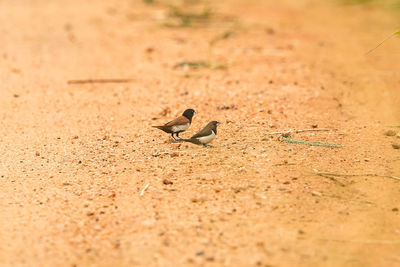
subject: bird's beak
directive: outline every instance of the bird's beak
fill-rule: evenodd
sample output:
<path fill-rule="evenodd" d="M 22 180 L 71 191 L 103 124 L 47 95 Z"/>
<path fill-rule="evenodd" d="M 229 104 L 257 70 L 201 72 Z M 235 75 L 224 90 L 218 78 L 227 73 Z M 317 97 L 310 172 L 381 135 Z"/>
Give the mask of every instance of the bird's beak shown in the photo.
<path fill-rule="evenodd" d="M 194 114 L 197 114 L 198 112 L 194 110 Z"/>
<path fill-rule="evenodd" d="M 217 126 L 220 125 L 220 122 L 217 122 L 216 124 Z"/>

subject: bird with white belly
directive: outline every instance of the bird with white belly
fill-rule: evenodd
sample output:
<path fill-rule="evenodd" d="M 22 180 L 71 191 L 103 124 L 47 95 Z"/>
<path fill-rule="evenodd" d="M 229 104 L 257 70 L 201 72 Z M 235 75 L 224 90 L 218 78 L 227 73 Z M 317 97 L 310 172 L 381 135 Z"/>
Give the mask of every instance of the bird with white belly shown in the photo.
<path fill-rule="evenodd" d="M 186 109 L 181 116 L 161 126 L 153 126 L 151 127 L 157 128 L 167 133 L 170 133 L 172 137 L 176 142 L 178 140 L 174 137 L 174 133 L 179 139 L 181 139 L 179 136 L 180 133 L 185 131 L 190 127 L 192 120 L 193 117 L 196 112 L 194 109 Z"/>
<path fill-rule="evenodd" d="M 200 131 L 199 132 L 188 139 L 181 139 L 181 141 L 189 142 L 194 144 L 212 147 L 211 145 L 207 145 L 216 137 L 217 131 L 217 126 L 221 123 L 217 121 L 211 121 Z"/>

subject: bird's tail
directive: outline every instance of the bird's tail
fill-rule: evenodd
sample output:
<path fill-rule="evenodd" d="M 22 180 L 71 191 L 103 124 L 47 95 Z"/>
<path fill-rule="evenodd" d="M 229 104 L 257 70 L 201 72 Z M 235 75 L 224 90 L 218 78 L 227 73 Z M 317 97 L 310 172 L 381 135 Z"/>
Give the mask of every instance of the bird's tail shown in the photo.
<path fill-rule="evenodd" d="M 164 126 L 151 126 L 154 128 L 161 129 L 159 130 L 164 130 Z"/>

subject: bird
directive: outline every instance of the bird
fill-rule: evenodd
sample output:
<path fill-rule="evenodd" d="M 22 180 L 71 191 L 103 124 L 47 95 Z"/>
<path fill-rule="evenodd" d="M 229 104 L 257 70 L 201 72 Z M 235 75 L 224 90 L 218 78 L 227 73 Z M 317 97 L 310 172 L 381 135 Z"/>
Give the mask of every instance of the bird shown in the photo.
<path fill-rule="evenodd" d="M 180 133 L 185 131 L 190 127 L 192 120 L 193 116 L 197 113 L 194 109 L 186 109 L 183 113 L 182 115 L 171 121 L 161 126 L 151 126 L 153 127 L 161 130 L 167 133 L 170 133 L 172 137 L 176 142 L 178 140 L 174 137 L 174 133 L 179 139 L 183 139 L 179 137 Z"/>
<path fill-rule="evenodd" d="M 211 121 L 200 131 L 199 132 L 188 139 L 181 139 L 181 141 L 189 142 L 194 144 L 212 147 L 211 145 L 208 145 L 215 137 L 217 133 L 217 126 L 221 123 L 217 121 Z"/>

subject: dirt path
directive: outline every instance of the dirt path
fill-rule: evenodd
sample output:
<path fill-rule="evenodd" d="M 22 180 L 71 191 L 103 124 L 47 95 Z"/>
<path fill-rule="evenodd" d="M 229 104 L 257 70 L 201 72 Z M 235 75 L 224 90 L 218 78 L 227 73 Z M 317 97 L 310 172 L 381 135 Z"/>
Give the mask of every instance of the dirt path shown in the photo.
<path fill-rule="evenodd" d="M 352 174 L 365 173 L 400 176 L 399 152 L 390 146 L 397 138 L 382 135 L 390 125 L 400 124 L 400 65 L 399 40 L 394 39 L 366 58 L 363 53 L 396 29 L 395 17 L 387 11 L 366 6 L 345 6 L 315 1 L 215 1 L 193 7 L 200 16 L 193 21 L 169 16 L 171 10 L 164 4 L 146 5 L 139 1 L 41 1 L 19 1 L 0 3 L 1 60 L 0 137 L 0 265 L 5 266 L 343 266 L 400 266 L 400 182 L 390 178 L 363 176 L 338 178 L 334 181 L 314 174 L 313 170 Z M 169 121 L 188 107 L 198 110 L 190 129 L 181 136 L 190 136 L 210 120 L 222 121 L 213 149 L 206 149 L 189 144 L 171 144 L 168 136 L 149 126 Z M 312 147 L 281 142 L 267 133 L 289 129 L 305 129 L 313 127 L 333 129 L 325 132 L 291 134 L 296 139 L 343 144 L 342 148 Z M 69 79 L 126 78 L 132 80 L 127 83 L 66 84 Z M 188 60 L 206 63 L 198 69 L 174 68 L 175 64 Z M 211 6 L 213 11 L 210 18 L 205 7 Z M 171 27 L 182 24 L 196 27 Z"/>

